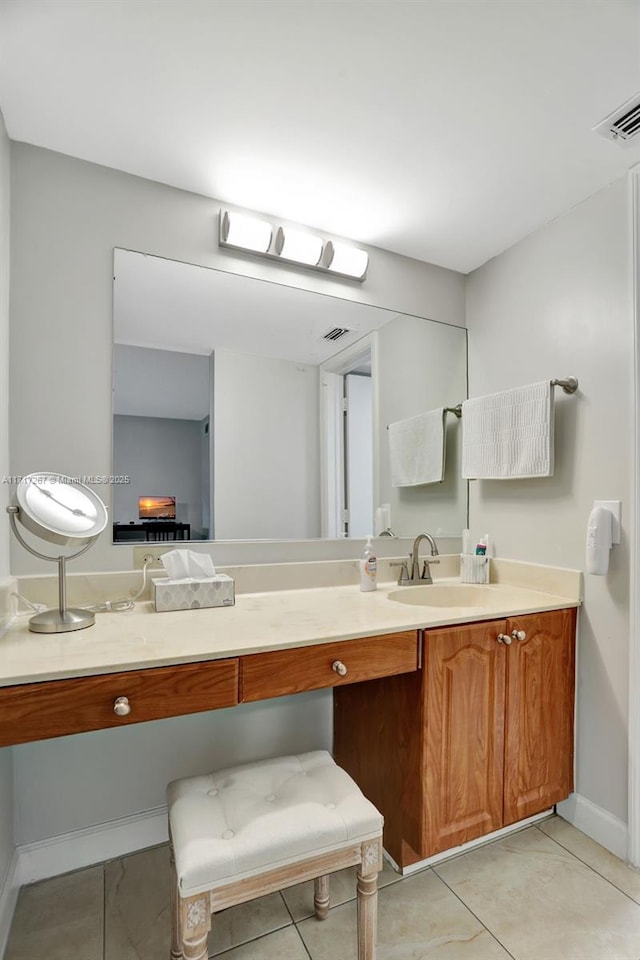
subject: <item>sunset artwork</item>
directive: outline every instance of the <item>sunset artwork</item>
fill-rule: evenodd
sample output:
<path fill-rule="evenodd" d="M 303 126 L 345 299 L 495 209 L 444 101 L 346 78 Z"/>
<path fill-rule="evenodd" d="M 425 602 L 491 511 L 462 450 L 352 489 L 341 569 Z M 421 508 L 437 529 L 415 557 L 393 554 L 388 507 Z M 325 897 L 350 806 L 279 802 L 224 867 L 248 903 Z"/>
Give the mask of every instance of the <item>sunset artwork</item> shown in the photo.
<path fill-rule="evenodd" d="M 176 497 L 143 496 L 145 497 L 139 497 L 139 517 L 141 520 L 148 519 L 169 519 L 174 520 L 176 517 Z"/>

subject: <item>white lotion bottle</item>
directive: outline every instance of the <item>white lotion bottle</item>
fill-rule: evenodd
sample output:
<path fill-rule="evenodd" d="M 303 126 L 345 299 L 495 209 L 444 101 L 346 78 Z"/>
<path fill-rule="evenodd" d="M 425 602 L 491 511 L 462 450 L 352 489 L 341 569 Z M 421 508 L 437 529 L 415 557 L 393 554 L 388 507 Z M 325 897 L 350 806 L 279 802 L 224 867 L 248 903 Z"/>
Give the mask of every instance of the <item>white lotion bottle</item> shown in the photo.
<path fill-rule="evenodd" d="M 375 591 L 377 586 L 377 559 L 373 550 L 372 543 L 372 536 L 367 536 L 367 543 L 360 564 L 360 591 L 367 592 Z"/>

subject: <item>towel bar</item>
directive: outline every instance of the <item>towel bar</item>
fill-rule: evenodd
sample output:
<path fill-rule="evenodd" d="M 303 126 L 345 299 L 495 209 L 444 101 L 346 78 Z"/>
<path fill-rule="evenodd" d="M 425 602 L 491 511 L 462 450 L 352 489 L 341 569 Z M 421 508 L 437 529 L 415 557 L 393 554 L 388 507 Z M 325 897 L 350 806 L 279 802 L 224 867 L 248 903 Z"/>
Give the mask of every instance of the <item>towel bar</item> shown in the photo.
<path fill-rule="evenodd" d="M 555 387 L 559 385 L 565 393 L 570 395 L 575 393 L 578 389 L 579 383 L 578 378 L 571 376 L 563 379 L 557 378 L 551 379 L 550 384 Z M 462 416 L 462 404 L 459 404 L 454 407 L 445 407 L 444 410 L 454 414 L 456 418 L 460 419 Z M 385 429 L 389 430 L 389 424 Z"/>
<path fill-rule="evenodd" d="M 566 394 L 571 394 L 575 393 L 579 385 L 578 379 L 574 377 L 569 377 L 562 379 L 551 379 L 551 386 L 560 386 Z"/>
<path fill-rule="evenodd" d="M 461 403 L 453 407 L 447 407 L 443 408 L 445 412 L 453 413 L 456 418 L 459 419 L 462 417 L 462 405 Z M 389 429 L 389 425 L 387 423 L 386 427 L 387 431 Z"/>

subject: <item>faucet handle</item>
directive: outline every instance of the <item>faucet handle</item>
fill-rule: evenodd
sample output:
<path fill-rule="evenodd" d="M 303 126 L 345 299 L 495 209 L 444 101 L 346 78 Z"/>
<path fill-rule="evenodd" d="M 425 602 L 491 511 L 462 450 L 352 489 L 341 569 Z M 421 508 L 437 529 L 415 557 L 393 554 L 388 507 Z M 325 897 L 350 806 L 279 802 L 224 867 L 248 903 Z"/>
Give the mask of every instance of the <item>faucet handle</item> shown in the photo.
<path fill-rule="evenodd" d="M 433 582 L 430 569 L 430 565 L 435 563 L 439 563 L 441 561 L 430 558 L 424 558 L 422 572 L 419 579 L 413 582 L 420 582 L 429 583 L 429 584 Z"/>
<path fill-rule="evenodd" d="M 390 564 L 391 567 L 401 567 L 401 569 L 398 580 L 398 586 L 409 582 L 408 565 L 407 559 L 402 561 L 391 561 Z"/>

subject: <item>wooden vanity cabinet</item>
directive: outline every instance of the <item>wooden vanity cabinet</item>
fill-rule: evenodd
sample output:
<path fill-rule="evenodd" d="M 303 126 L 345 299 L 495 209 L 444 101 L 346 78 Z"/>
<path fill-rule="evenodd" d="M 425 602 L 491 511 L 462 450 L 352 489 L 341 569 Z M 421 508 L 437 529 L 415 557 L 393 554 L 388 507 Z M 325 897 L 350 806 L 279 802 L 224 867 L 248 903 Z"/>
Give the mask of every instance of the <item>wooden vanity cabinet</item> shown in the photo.
<path fill-rule="evenodd" d="M 541 811 L 566 798 L 573 789 L 575 659 L 576 609 L 568 609 L 508 620 L 507 632 L 526 631 L 526 641 L 512 643 L 507 653 L 503 822 L 505 826 Z"/>
<path fill-rule="evenodd" d="M 324 688 L 417 671 L 420 651 L 417 632 L 412 630 L 389 634 L 276 650 L 219 660 L 188 663 L 92 676 L 83 676 L 0 687 L 0 747 L 234 706 L 241 702 L 248 702 Z"/>
<path fill-rule="evenodd" d="M 425 797 L 420 848 L 436 853 L 500 828 L 503 824 L 503 760 L 505 733 L 505 703 L 506 647 L 496 641 L 497 634 L 506 632 L 506 623 L 502 621 L 460 626 L 425 633 L 425 671 L 422 709 L 423 741 L 423 774 Z"/>
<path fill-rule="evenodd" d="M 568 796 L 573 786 L 573 738 L 575 610 L 566 610 L 424 631 L 423 671 L 334 691 L 334 751 L 337 762 L 347 769 L 385 816 L 385 847 L 398 864 L 405 866 L 540 812 Z"/>
<path fill-rule="evenodd" d="M 180 665 L 40 682 L 0 688 L 0 747 L 103 729 L 234 706 L 238 703 L 239 659 L 231 659 L 190 663 Z"/>
<path fill-rule="evenodd" d="M 358 683 L 380 677 L 387 677 L 417 670 L 419 654 L 417 630 L 381 635 L 295 648 L 289 648 L 248 655 L 241 658 L 241 701 L 249 702 L 325 688 Z"/>

